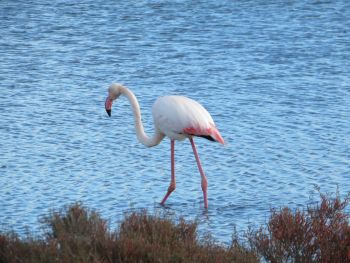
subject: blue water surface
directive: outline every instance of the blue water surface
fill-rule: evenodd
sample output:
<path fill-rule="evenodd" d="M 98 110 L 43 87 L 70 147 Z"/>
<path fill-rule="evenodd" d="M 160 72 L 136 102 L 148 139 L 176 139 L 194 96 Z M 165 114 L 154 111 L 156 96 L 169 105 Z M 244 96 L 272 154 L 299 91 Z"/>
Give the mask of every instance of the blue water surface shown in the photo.
<path fill-rule="evenodd" d="M 234 226 L 243 231 L 251 223 L 257 225 L 266 222 L 270 209 L 286 205 L 294 208 L 304 206 L 315 193 L 313 185 L 319 185 L 324 192 L 334 192 L 338 185 L 342 195 L 350 190 L 350 5 L 348 1 L 165 1 L 79 1 L 56 0 L 52 1 L 0 1 L 0 228 L 24 233 L 27 226 L 33 233 L 39 230 L 38 218 L 49 211 L 77 201 L 97 210 L 115 226 L 125 211 L 132 209 L 165 210 L 188 219 L 197 219 L 201 232 L 209 231 L 220 241 L 229 243 Z M 153 133 L 151 105 L 159 95 L 180 94 L 197 100 L 209 110 L 228 145 L 224 146 L 202 139 L 195 140 L 209 183 L 209 211 L 204 210 L 198 171 L 189 141 L 176 143 L 177 190 L 169 197 L 165 209 L 158 204 L 166 192 L 170 179 L 170 144 L 168 138 L 155 148 L 148 148 L 138 143 L 134 131 L 132 112 L 126 99 L 122 98 L 114 105 L 112 118 L 108 118 L 103 107 L 107 88 L 111 82 L 122 82 L 134 91 L 140 102 L 146 132 Z"/>

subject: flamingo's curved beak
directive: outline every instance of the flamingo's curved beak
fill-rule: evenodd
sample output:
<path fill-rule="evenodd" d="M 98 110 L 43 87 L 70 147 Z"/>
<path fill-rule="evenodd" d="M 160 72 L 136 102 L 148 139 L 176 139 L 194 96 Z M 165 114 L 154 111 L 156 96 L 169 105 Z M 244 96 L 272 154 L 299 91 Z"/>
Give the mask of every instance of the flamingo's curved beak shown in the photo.
<path fill-rule="evenodd" d="M 113 100 L 108 96 L 106 99 L 105 104 L 105 109 L 109 117 L 111 117 L 111 112 Z"/>

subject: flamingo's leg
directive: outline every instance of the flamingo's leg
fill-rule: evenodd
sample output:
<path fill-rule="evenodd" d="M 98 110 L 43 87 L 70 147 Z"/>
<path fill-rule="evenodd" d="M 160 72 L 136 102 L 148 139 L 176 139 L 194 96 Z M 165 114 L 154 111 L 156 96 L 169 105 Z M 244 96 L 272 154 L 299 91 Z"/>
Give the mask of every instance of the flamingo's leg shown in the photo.
<path fill-rule="evenodd" d="M 170 195 L 175 189 L 176 188 L 175 173 L 175 158 L 174 154 L 175 142 L 172 138 L 171 141 L 171 181 L 166 194 L 161 202 L 162 206 Z"/>
<path fill-rule="evenodd" d="M 197 164 L 201 177 L 201 185 L 203 193 L 204 199 L 204 204 L 205 208 L 208 208 L 207 194 L 207 190 L 208 184 L 207 179 L 202 168 L 201 164 L 196 148 L 194 141 L 192 137 L 189 138 L 189 139 L 191 143 L 192 147 L 196 160 Z"/>

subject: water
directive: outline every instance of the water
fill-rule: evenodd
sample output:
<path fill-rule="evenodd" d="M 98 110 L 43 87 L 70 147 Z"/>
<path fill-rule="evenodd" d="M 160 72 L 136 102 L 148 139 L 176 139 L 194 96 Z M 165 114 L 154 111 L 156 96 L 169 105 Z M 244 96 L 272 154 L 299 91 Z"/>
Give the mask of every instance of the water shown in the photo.
<path fill-rule="evenodd" d="M 234 225 L 243 231 L 249 223 L 260 224 L 265 222 L 270 208 L 287 205 L 293 208 L 303 206 L 314 194 L 314 184 L 319 185 L 323 191 L 334 192 L 338 184 L 343 195 L 350 189 L 350 5 L 347 1 L 298 1 L 274 3 L 262 1 L 85 1 L 80 4 L 58 1 L 0 1 L 0 8 L 0 207 L 0 224 L 2 229 L 13 229 L 22 234 L 27 227 L 34 232 L 38 230 L 38 218 L 49 211 L 77 201 L 97 210 L 115 226 L 123 212 L 132 209 L 167 210 L 176 215 L 199 220 L 201 231 L 211 231 L 218 240 L 229 243 Z M 146 130 L 151 133 L 153 128 L 150 108 L 157 96 L 169 94 L 182 94 L 198 100 L 209 110 L 227 143 L 226 147 L 201 139 L 196 140 L 200 156 L 209 181 L 209 211 L 204 213 L 199 174 L 189 142 L 176 143 L 176 157 L 177 189 L 168 199 L 166 209 L 157 205 L 165 193 L 170 180 L 170 144 L 167 139 L 155 148 L 147 148 L 137 143 L 130 107 L 124 98 L 114 105 L 112 118 L 108 118 L 104 110 L 104 102 L 107 86 L 113 82 L 122 82 L 134 91 L 141 105 Z"/>

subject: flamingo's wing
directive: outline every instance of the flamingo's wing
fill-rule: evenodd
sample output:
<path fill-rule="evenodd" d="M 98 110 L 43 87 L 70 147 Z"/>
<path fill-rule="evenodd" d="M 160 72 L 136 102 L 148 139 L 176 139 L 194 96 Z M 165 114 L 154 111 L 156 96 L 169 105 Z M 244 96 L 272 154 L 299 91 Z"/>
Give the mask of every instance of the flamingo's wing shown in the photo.
<path fill-rule="evenodd" d="M 217 141 L 224 144 L 224 141 L 214 123 L 213 119 L 203 106 L 191 99 L 181 96 L 165 96 L 157 99 L 152 109 L 154 121 L 156 128 L 169 137 L 175 139 L 183 139 L 191 135 L 204 137 L 210 140 Z"/>

